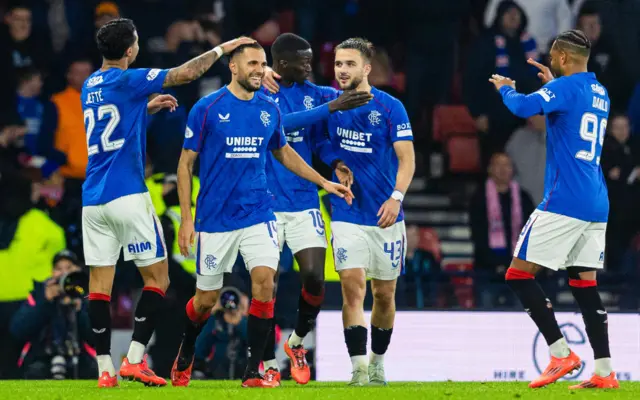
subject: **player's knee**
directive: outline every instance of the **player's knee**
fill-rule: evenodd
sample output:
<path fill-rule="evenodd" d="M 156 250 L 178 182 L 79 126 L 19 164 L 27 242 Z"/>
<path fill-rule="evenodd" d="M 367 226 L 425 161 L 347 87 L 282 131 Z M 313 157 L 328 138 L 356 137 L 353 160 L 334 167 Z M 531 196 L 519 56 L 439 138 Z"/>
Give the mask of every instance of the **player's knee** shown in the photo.
<path fill-rule="evenodd" d="M 567 267 L 568 276 L 570 280 L 596 280 L 596 268 L 580 267 Z"/>
<path fill-rule="evenodd" d="M 324 269 L 315 268 L 308 271 L 302 276 L 302 280 L 303 286 L 307 292 L 319 295 L 323 291 L 325 282 L 324 275 Z"/>
<path fill-rule="evenodd" d="M 267 267 L 258 267 L 251 270 L 252 288 L 252 297 L 260 301 L 269 301 L 273 298 L 273 294 L 275 286 L 274 279 L 275 271 Z"/>
<path fill-rule="evenodd" d="M 376 307 L 384 308 L 385 309 L 393 307 L 394 303 L 395 294 L 393 290 L 385 288 L 383 289 L 373 290 L 373 296 Z"/>
<path fill-rule="evenodd" d="M 364 283 L 355 281 L 343 282 L 343 301 L 345 306 L 350 307 L 361 307 L 363 303 L 366 292 L 366 283 Z"/>

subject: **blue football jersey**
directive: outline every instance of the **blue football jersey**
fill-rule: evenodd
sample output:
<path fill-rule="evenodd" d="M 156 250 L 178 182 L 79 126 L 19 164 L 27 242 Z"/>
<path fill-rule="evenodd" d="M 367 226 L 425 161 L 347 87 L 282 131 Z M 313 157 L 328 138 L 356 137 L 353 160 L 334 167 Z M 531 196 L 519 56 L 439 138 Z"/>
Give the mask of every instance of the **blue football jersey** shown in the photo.
<path fill-rule="evenodd" d="M 256 224 L 276 220 L 272 208 L 273 195 L 268 188 L 265 166 L 268 152 L 282 147 L 287 144 L 282 130 L 280 111 L 276 103 L 264 94 L 257 92 L 251 100 L 246 101 L 237 98 L 225 87 L 199 100 L 190 111 L 185 136 L 183 147 L 199 153 L 200 167 L 200 191 L 197 199 L 195 227 L 196 231 L 210 233 L 231 231 L 248 227 Z"/>
<path fill-rule="evenodd" d="M 268 153 L 266 168 L 269 187 L 274 196 L 274 212 L 296 212 L 319 207 L 318 189 L 315 184 L 299 177 L 278 162 L 273 155 Z M 302 84 L 294 84 L 290 87 L 281 86 L 279 92 L 275 94 L 266 93 L 278 104 L 283 114 L 287 114 L 311 109 L 336 98 L 338 92 L 330 87 L 321 87 L 307 81 Z M 312 154 L 316 154 L 325 162 L 329 164 L 335 159 L 330 151 L 330 144 L 325 133 L 326 126 L 323 122 L 285 131 L 285 136 L 288 143 L 308 164 L 312 165 Z"/>
<path fill-rule="evenodd" d="M 126 69 L 111 68 L 105 71 L 97 70 L 84 83 L 81 95 L 88 149 L 88 161 L 86 179 L 83 185 L 83 205 L 88 206 L 105 204 L 120 197 L 147 191 L 144 172 L 146 143 L 147 99 L 152 94 L 161 92 L 164 80 L 168 70 L 152 69 Z"/>
<path fill-rule="evenodd" d="M 405 108 L 399 100 L 380 90 L 372 88 L 373 100 L 364 106 L 347 111 L 331 113 L 328 122 L 328 129 L 333 150 L 339 160 L 343 160 L 354 173 L 354 183 L 351 188 L 355 198 L 351 206 L 335 195 L 331 195 L 332 213 L 332 220 L 376 227 L 379 219 L 377 214 L 381 206 L 390 197 L 394 190 L 398 168 L 398 160 L 393 145 L 396 141 L 413 140 L 411 126 Z M 404 217 L 402 208 L 396 221 L 402 221 Z"/>
<path fill-rule="evenodd" d="M 505 103 L 521 117 L 542 111 L 546 115 L 547 143 L 544 198 L 537 209 L 591 222 L 607 222 L 609 209 L 608 192 L 600 164 L 600 160 L 609 111 L 610 101 L 606 90 L 596 79 L 594 73 L 584 72 L 552 80 L 537 91 L 527 96 L 513 95 L 513 89 L 503 87 L 500 91 L 505 99 Z"/>

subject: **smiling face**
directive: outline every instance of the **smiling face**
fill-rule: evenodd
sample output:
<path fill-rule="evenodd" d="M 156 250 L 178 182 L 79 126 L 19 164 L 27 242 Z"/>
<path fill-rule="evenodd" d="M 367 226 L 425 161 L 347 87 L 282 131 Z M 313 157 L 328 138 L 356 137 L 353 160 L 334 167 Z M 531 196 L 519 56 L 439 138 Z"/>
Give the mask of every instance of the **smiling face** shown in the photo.
<path fill-rule="evenodd" d="M 361 83 L 367 79 L 371 69 L 371 65 L 369 61 L 364 58 L 360 51 L 353 49 L 339 49 L 336 51 L 334 64 L 335 78 L 342 90 L 351 90 L 357 88 Z"/>
<path fill-rule="evenodd" d="M 265 67 L 267 66 L 266 55 L 263 49 L 249 48 L 245 48 L 243 51 L 233 56 L 229 64 L 233 80 L 237 81 L 239 85 L 249 92 L 254 92 L 260 90 L 262 83 L 262 79 L 264 75 Z"/>

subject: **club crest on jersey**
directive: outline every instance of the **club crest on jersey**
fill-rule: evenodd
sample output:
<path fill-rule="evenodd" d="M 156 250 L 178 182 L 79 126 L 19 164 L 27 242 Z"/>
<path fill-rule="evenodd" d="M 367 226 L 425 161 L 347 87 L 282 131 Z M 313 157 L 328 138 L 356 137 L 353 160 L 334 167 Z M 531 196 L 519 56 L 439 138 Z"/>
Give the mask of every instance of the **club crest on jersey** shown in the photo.
<path fill-rule="evenodd" d="M 314 106 L 313 101 L 314 103 L 314 99 L 310 96 L 305 96 L 303 100 L 303 105 L 305 106 L 306 110 L 309 110 L 313 108 Z"/>
<path fill-rule="evenodd" d="M 214 255 L 210 254 L 209 254 L 205 257 L 204 262 L 205 265 L 208 270 L 212 270 L 216 268 L 217 264 L 217 259 Z"/>
<path fill-rule="evenodd" d="M 380 123 L 380 119 L 381 113 L 375 110 L 372 110 L 368 117 L 369 120 L 371 124 L 375 126 L 379 124 Z"/>
<path fill-rule="evenodd" d="M 260 118 L 261 121 L 265 127 L 269 125 L 271 123 L 270 118 L 271 117 L 269 113 L 265 111 L 261 111 Z"/>
<path fill-rule="evenodd" d="M 218 114 L 219 118 L 219 122 L 221 123 L 226 122 L 230 122 L 230 113 L 225 114 L 227 115 Z"/>

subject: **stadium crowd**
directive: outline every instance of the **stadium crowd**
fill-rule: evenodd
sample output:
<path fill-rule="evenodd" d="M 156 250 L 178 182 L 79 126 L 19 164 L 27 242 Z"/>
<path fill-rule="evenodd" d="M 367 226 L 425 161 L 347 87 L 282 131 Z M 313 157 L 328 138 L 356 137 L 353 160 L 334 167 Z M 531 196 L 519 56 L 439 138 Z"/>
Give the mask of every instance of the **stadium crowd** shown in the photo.
<path fill-rule="evenodd" d="M 242 33 L 253 37 L 267 48 L 282 32 L 296 32 L 314 44 L 314 81 L 333 86 L 333 47 L 349 36 L 365 36 L 377 46 L 369 83 L 403 100 L 413 125 L 420 183 L 407 196 L 440 195 L 448 199 L 449 208 L 463 212 L 467 240 L 473 244 L 473 260 L 448 261 L 437 235 L 451 227 L 407 215 L 408 246 L 406 274 L 400 278 L 397 303 L 399 308 L 509 308 L 519 306 L 503 281 L 519 233 L 529 214 L 542 199 L 544 181 L 545 125 L 540 115 L 522 121 L 509 112 L 487 78 L 494 72 L 515 79 L 520 91 L 531 92 L 541 87 L 536 70 L 526 63 L 527 57 L 545 61 L 552 37 L 575 26 L 585 32 L 593 44 L 589 68 L 608 89 L 612 105 L 602 157 L 602 169 L 608 184 L 611 207 L 607 236 L 606 272 L 600 276 L 606 304 L 614 309 L 637 310 L 640 297 L 634 289 L 640 281 L 640 215 L 634 208 L 640 201 L 640 69 L 640 0 L 367 0 L 125 0 L 115 1 L 58 0 L 0 1 L 3 18 L 0 28 L 0 121 L 0 378 L 70 375 L 56 367 L 56 355 L 74 354 L 81 373 L 96 367 L 84 365 L 91 350 L 83 298 L 71 298 L 60 278 L 82 267 L 81 190 L 88 158 L 80 94 L 85 79 L 102 63 L 94 42 L 95 30 L 120 15 L 135 20 L 140 38 L 140 54 L 135 66 L 164 68 L 175 65 Z M 195 287 L 195 262 L 180 255 L 176 239 L 180 216 L 175 175 L 189 109 L 199 98 L 223 86 L 230 78 L 227 66 L 221 61 L 196 82 L 168 91 L 180 101 L 176 113 L 159 112 L 148 119 L 147 184 L 164 229 L 169 256 L 171 286 L 167 294 L 166 318 L 150 351 L 157 374 L 167 377 L 180 341 L 180 317 Z M 224 377 L 239 367 L 244 328 L 249 277 L 240 266 L 225 284 L 228 288 L 198 345 L 196 368 L 205 376 Z M 112 304 L 115 328 L 130 328 L 134 303 L 143 285 L 132 264 L 119 262 Z M 299 283 L 291 254 L 286 249 L 281 264 L 276 320 L 281 329 L 294 326 Z M 325 308 L 341 308 L 341 293 L 331 259 L 327 262 Z M 548 294 L 556 297 L 566 290 L 566 278 L 559 274 L 542 282 Z M 227 364 L 214 361 L 225 348 Z M 331 212 L 324 206 L 325 220 Z"/>

